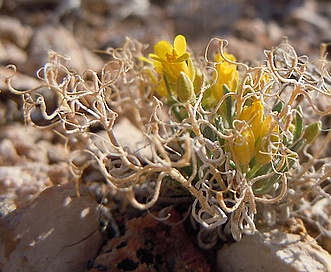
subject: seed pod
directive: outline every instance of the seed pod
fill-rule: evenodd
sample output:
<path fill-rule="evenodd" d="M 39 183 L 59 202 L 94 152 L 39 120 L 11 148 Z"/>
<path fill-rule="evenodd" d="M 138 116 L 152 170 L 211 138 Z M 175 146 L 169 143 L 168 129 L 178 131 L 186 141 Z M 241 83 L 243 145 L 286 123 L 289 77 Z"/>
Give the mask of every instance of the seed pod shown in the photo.
<path fill-rule="evenodd" d="M 189 101 L 193 99 L 195 96 L 194 91 L 194 87 L 192 82 L 190 78 L 182 71 L 181 71 L 179 76 L 177 80 L 177 96 L 180 102 L 184 103 Z"/>

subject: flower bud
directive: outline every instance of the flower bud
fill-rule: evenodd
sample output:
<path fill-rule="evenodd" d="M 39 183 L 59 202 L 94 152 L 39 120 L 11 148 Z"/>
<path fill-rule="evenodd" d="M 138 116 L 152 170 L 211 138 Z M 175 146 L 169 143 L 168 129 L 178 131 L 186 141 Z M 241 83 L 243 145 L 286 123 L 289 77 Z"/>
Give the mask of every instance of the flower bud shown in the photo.
<path fill-rule="evenodd" d="M 194 86 L 190 78 L 184 72 L 180 72 L 180 74 L 177 80 L 177 96 L 180 102 L 184 103 L 189 101 L 193 99 L 195 96 L 194 90 Z"/>

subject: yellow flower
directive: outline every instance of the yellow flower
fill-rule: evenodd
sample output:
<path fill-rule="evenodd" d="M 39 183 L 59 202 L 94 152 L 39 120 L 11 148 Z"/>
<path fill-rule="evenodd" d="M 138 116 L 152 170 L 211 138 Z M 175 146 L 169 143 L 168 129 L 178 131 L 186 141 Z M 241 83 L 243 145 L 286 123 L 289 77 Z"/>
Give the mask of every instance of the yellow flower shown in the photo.
<path fill-rule="evenodd" d="M 154 54 L 149 55 L 153 62 L 154 67 L 156 71 L 160 77 L 160 84 L 156 90 L 160 95 L 168 97 L 169 95 L 167 87 L 170 89 L 171 95 L 177 96 L 177 83 L 179 76 L 180 78 L 181 73 L 185 73 L 188 77 L 189 80 L 194 81 L 195 75 L 195 69 L 193 63 L 187 50 L 186 40 L 184 36 L 179 35 L 174 38 L 174 45 L 172 45 L 167 41 L 163 40 L 154 45 Z"/>
<path fill-rule="evenodd" d="M 245 106 L 240 115 L 238 120 L 246 121 L 250 128 L 254 136 L 254 150 L 253 154 L 256 160 L 256 163 L 262 165 L 266 164 L 270 162 L 272 158 L 272 144 L 276 144 L 278 140 L 279 126 L 275 125 L 273 119 L 269 114 L 265 119 L 264 117 L 264 106 L 260 100 L 254 100 L 250 106 Z"/>
<path fill-rule="evenodd" d="M 236 58 L 231 54 L 224 52 L 224 55 L 227 60 L 222 57 L 223 56 L 219 53 L 216 55 L 215 60 L 217 63 L 215 67 L 217 72 L 217 79 L 216 84 L 212 86 L 212 93 L 213 97 L 216 101 L 217 102 L 222 98 L 223 94 L 223 85 L 226 84 L 230 90 L 231 91 L 235 92 L 236 91 L 239 78 L 239 73 L 237 70 L 237 66 L 234 64 L 227 62 L 229 61 L 226 60 L 235 61 L 236 61 Z"/>
<path fill-rule="evenodd" d="M 255 139 L 259 139 L 261 132 L 261 126 L 263 119 L 263 111 L 264 107 L 261 101 L 259 100 L 255 100 L 252 104 L 251 106 L 245 106 L 242 111 L 239 117 L 239 120 L 246 121 L 252 129 Z"/>
<path fill-rule="evenodd" d="M 241 167 L 243 171 L 247 171 L 248 165 L 251 160 L 254 156 L 254 148 L 255 140 L 254 135 L 251 129 L 248 127 L 249 128 L 245 128 L 241 134 L 235 137 L 232 141 L 232 151 L 235 161 L 240 164 Z"/>
<path fill-rule="evenodd" d="M 271 79 L 271 76 L 267 73 L 261 70 L 259 70 L 254 74 L 253 79 L 247 79 L 247 84 L 251 85 L 254 89 L 254 90 L 258 92 L 264 89 L 268 83 Z M 263 91 L 266 92 L 266 90 Z"/>
<path fill-rule="evenodd" d="M 220 53 L 217 53 L 215 57 L 216 65 L 215 63 L 216 74 L 212 81 L 214 84 L 208 89 L 206 91 L 203 98 L 202 105 L 207 109 L 215 107 L 219 102 L 224 95 L 229 92 L 236 92 L 239 79 L 239 73 L 237 70 L 237 65 L 229 62 L 230 61 L 236 62 L 236 58 L 231 54 L 224 52 L 225 60 Z M 231 126 L 231 106 L 233 99 L 229 97 L 221 106 L 219 109 L 219 112 L 223 119 L 229 123 L 229 126 Z"/>
<path fill-rule="evenodd" d="M 262 90 L 270 80 L 271 78 L 272 77 L 268 74 L 264 72 L 263 73 L 259 81 L 259 83 L 258 90 Z"/>
<path fill-rule="evenodd" d="M 257 151 L 255 156 L 257 164 L 262 165 L 266 164 L 270 162 L 272 158 L 272 148 L 271 144 L 276 145 L 279 139 L 278 135 L 279 133 L 279 126 L 274 126 L 273 130 L 272 127 L 274 125 L 274 121 L 270 115 L 268 115 L 263 122 L 261 127 L 261 131 L 256 143 L 256 151 Z"/>

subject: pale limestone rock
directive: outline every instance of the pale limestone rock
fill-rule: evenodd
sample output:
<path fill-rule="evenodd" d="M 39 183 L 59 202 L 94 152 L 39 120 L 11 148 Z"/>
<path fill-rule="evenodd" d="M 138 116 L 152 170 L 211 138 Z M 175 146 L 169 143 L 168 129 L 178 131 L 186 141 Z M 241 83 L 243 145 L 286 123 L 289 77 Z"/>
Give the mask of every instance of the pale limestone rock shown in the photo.
<path fill-rule="evenodd" d="M 143 158 L 147 158 L 151 159 L 152 153 L 151 155 L 151 150 L 150 145 L 145 144 L 147 143 L 146 138 L 141 130 L 134 126 L 130 120 L 126 118 L 121 118 L 120 122 L 116 123 L 113 130 L 121 146 L 127 147 L 131 148 L 129 149 Z"/>
<path fill-rule="evenodd" d="M 318 12 L 318 5 L 317 1 L 307 0 L 300 6 L 299 6 L 293 10 L 291 16 L 296 20 L 306 22 L 315 27 L 319 30 L 326 29 L 330 28 L 330 23 L 329 18 L 326 17 L 322 14 Z"/>
<path fill-rule="evenodd" d="M 46 188 L 55 184 L 63 184 L 67 182 L 69 178 L 69 171 L 66 159 L 66 153 L 63 146 L 59 145 L 51 145 L 52 135 L 48 134 L 51 131 L 39 130 L 33 127 L 16 124 L 15 125 L 5 126 L 0 130 L 0 197 L 4 196 L 9 199 L 15 202 L 18 207 L 23 205 L 37 197 L 39 193 Z"/>
<path fill-rule="evenodd" d="M 58 271 L 64 272 L 68 271 L 84 271 L 87 267 L 88 261 L 93 261 L 96 256 L 103 239 L 99 227 L 99 212 L 98 205 L 92 196 L 89 195 L 85 190 L 81 189 L 81 197 L 77 196 L 74 185 L 66 185 L 64 186 L 55 186 L 47 189 L 40 194 L 39 197 L 25 207 L 19 208 L 3 218 L 0 219 L 0 271 L 12 272 L 21 271 L 21 272 Z"/>
<path fill-rule="evenodd" d="M 135 126 L 134 126 L 130 120 L 124 117 L 122 118 L 114 125 L 113 130 L 115 136 L 120 145 L 124 147 L 129 149 L 132 153 L 143 160 L 147 158 L 150 159 L 152 158 L 152 152 L 150 144 L 148 142 L 144 133 Z M 101 139 L 108 141 L 108 137 L 106 131 L 102 131 L 97 135 L 101 136 Z M 101 146 L 102 141 L 96 145 Z M 116 152 L 115 150 L 112 151 Z M 95 140 L 98 141 L 98 139 Z"/>
<path fill-rule="evenodd" d="M 309 207 L 303 211 L 304 218 L 306 218 L 307 224 L 309 229 L 314 233 L 314 237 L 316 237 L 317 242 L 327 251 L 331 254 L 331 209 L 330 200 L 327 198 L 322 198 Z"/>
<path fill-rule="evenodd" d="M 45 25 L 36 30 L 31 40 L 28 52 L 29 57 L 27 61 L 27 67 L 23 67 L 27 73 L 35 71 L 44 65 L 48 60 L 48 51 L 51 50 L 57 53 L 65 55 L 69 60 L 65 64 L 69 69 L 73 69 L 80 73 L 87 69 L 98 71 L 102 68 L 103 62 L 99 57 L 92 52 L 87 50 L 83 50 L 83 46 L 78 43 L 72 33 L 62 26 L 60 25 Z"/>
<path fill-rule="evenodd" d="M 31 27 L 24 25 L 18 19 L 11 16 L 0 16 L 0 40 L 4 41 L 5 40 L 9 41 L 16 45 L 20 48 L 25 48 L 28 44 L 32 35 L 33 31 Z"/>
<path fill-rule="evenodd" d="M 331 271 L 331 255 L 319 246 L 316 241 L 305 232 L 295 233 L 290 233 L 286 232 L 280 227 L 272 229 L 262 230 L 254 235 L 245 235 L 242 240 L 231 245 L 225 245 L 218 253 L 217 267 L 219 272 L 238 272 L 245 271 L 264 272 L 269 271 L 286 272 L 290 271 L 295 272 L 318 271 Z"/>
<path fill-rule="evenodd" d="M 10 42 L 6 41 L 1 41 L 1 38 L 0 40 L 0 63 L 14 63 L 16 64 L 21 63 L 25 63 L 27 59 L 27 57 L 26 52 L 22 49 L 21 49 L 16 45 Z"/>

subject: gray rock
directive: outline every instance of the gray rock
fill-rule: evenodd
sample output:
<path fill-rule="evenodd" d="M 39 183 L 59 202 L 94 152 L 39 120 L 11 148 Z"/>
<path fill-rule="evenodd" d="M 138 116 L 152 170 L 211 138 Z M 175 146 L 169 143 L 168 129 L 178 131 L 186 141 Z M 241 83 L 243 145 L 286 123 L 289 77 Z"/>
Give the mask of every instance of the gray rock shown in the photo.
<path fill-rule="evenodd" d="M 48 51 L 51 50 L 66 56 L 71 60 L 64 64 L 70 69 L 72 69 L 78 72 L 82 72 L 87 69 L 91 69 L 97 71 L 101 69 L 103 63 L 98 56 L 87 50 L 83 50 L 84 47 L 78 44 L 72 33 L 64 27 L 60 25 L 46 25 L 37 29 L 31 40 L 31 42 L 28 51 L 28 65 L 24 68 L 26 73 L 34 72 L 48 62 Z"/>
<path fill-rule="evenodd" d="M 9 64 L 7 63 L 13 64 L 11 63 L 20 64 L 26 62 L 27 58 L 26 52 L 15 45 L 16 44 L 6 41 L 1 41 L 1 38 L 0 41 L 0 63 Z"/>
<path fill-rule="evenodd" d="M 19 208 L 3 218 L 0 219 L 0 270 L 8 272 L 60 271 L 64 272 L 68 271 L 84 271 L 87 267 L 88 261 L 95 258 L 102 242 L 102 236 L 99 230 L 99 212 L 98 205 L 92 196 L 90 196 L 82 187 L 80 191 L 81 197 L 77 196 L 74 185 L 66 185 L 64 186 L 55 186 L 47 189 L 40 194 L 39 197 L 25 207 Z"/>
<path fill-rule="evenodd" d="M 31 27 L 26 26 L 22 25 L 20 21 L 16 18 L 11 17 L 7 16 L 0 16 L 0 40 L 5 40 L 9 41 L 14 44 L 15 44 L 20 48 L 25 48 L 29 42 L 33 31 Z"/>
<path fill-rule="evenodd" d="M 13 72 L 14 73 L 12 69 L 6 68 L 6 66 L 2 65 L 0 65 L 0 75 L 2 78 L 0 81 L 0 90 L 4 91 L 8 91 L 9 90 L 8 86 L 3 79 L 3 78 L 8 77 L 12 77 L 10 79 L 12 86 L 13 87 L 18 90 L 26 90 L 35 88 L 41 85 L 41 81 L 37 80 L 35 77 L 31 77 L 23 74 L 19 72 L 16 72 L 14 76 L 12 78 Z M 15 58 L 19 58 L 21 61 L 26 60 L 27 56 L 23 55 L 19 56 L 15 55 L 13 57 Z M 6 55 L 6 62 L 8 62 L 17 64 L 17 62 L 12 61 L 14 60 L 13 58 L 9 59 L 9 56 Z M 1 54 L 7 54 L 7 52 L 6 51 L 2 51 L 2 46 L 0 41 L 0 62 L 1 60 Z"/>

